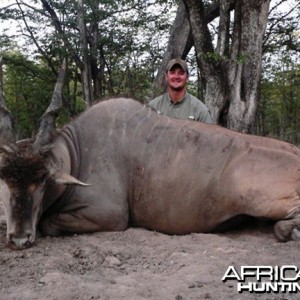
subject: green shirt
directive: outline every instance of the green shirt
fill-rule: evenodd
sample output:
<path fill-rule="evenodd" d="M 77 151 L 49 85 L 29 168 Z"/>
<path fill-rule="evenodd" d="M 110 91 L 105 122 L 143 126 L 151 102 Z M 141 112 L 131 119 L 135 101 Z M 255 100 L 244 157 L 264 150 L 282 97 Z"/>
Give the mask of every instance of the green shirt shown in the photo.
<path fill-rule="evenodd" d="M 204 103 L 203 103 L 197 98 L 187 92 L 186 92 L 185 96 L 180 102 L 174 103 L 172 102 L 168 93 L 164 93 L 164 94 L 154 99 L 149 102 L 149 106 L 153 108 L 158 111 L 158 112 L 171 117 L 182 119 L 187 119 L 194 120 L 207 123 L 213 123 L 208 109 Z"/>

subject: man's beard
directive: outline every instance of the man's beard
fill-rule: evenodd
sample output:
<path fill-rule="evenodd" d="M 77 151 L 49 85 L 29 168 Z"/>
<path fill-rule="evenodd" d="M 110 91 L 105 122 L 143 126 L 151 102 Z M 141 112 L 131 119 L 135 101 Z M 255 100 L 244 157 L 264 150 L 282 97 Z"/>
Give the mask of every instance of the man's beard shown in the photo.
<path fill-rule="evenodd" d="M 185 88 L 185 86 L 174 87 L 170 86 L 169 87 L 170 89 L 177 92 L 183 91 Z"/>

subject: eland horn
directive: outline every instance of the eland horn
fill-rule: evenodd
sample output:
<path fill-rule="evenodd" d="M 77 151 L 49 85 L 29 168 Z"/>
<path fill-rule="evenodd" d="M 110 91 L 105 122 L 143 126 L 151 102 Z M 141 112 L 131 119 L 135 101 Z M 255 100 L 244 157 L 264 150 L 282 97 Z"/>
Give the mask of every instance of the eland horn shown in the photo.
<path fill-rule="evenodd" d="M 40 124 L 38 132 L 33 146 L 35 152 L 40 152 L 40 153 L 48 151 L 51 147 L 52 138 L 55 131 L 56 130 L 55 121 L 62 105 L 62 93 L 66 71 L 67 66 L 66 59 L 64 59 L 60 70 L 52 97 L 51 101 L 46 111 L 42 116 L 40 120 Z"/>
<path fill-rule="evenodd" d="M 15 147 L 14 146 L 15 142 L 15 138 L 13 130 L 13 123 L 9 112 L 7 108 L 5 103 L 5 99 L 3 89 L 3 67 L 2 69 L 3 63 L 2 56 L 0 56 L 0 147 L 7 146 Z"/>

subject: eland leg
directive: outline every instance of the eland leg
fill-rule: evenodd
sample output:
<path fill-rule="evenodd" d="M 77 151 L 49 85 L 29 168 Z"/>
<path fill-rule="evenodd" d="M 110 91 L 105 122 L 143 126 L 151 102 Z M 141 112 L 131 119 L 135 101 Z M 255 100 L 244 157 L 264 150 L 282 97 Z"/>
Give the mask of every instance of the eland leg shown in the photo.
<path fill-rule="evenodd" d="M 41 220 L 39 225 L 42 235 L 57 236 L 64 234 L 80 233 L 84 233 L 102 231 L 118 231 L 125 230 L 128 225 L 128 213 L 126 209 L 122 210 L 116 210 L 104 213 L 100 210 L 94 207 L 87 207 L 73 211 L 56 213 L 48 217 Z"/>
<path fill-rule="evenodd" d="M 300 216 L 296 217 L 296 218 L 288 220 L 282 220 L 277 222 L 274 226 L 274 231 L 276 236 L 280 241 L 285 242 L 289 240 L 293 240 L 300 241 Z"/>

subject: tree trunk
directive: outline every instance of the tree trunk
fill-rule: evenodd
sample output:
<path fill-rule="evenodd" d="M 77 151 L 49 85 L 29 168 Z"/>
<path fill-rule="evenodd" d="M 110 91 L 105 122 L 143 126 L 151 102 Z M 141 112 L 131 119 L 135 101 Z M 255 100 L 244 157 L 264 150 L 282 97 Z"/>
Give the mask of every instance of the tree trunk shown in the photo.
<path fill-rule="evenodd" d="M 262 50 L 263 38 L 267 23 L 270 0 L 251 1 L 247 0 L 241 0 L 236 2 L 235 11 L 235 15 L 232 44 L 228 74 L 229 86 L 229 94 L 230 104 L 228 114 L 228 119 L 227 126 L 242 132 L 250 132 L 252 126 L 254 122 L 257 106 L 258 89 L 260 80 L 261 70 Z"/>
<path fill-rule="evenodd" d="M 225 108 L 227 103 L 226 86 L 226 78 L 224 75 L 222 68 L 222 61 L 220 55 L 214 52 L 212 40 L 207 24 L 204 8 L 202 1 L 194 0 L 183 0 L 186 4 L 189 15 L 189 19 L 193 35 L 196 52 L 197 62 L 206 85 L 205 90 L 205 102 L 209 109 L 213 120 L 216 123 L 221 123 L 221 114 Z"/>
<path fill-rule="evenodd" d="M 166 67 L 170 59 L 180 57 L 185 58 L 191 48 L 193 44 L 192 37 L 185 7 L 184 3 L 180 1 L 174 24 L 171 30 L 167 48 L 164 54 L 162 62 L 152 88 L 153 93 L 151 97 L 153 98 L 157 96 L 167 88 L 164 81 Z"/>
<path fill-rule="evenodd" d="M 93 95 L 94 101 L 102 98 L 104 94 L 103 88 L 104 72 L 104 66 L 105 62 L 103 58 L 103 53 L 101 48 L 99 49 L 100 40 L 101 36 L 101 32 L 99 30 L 99 19 L 91 19 L 91 24 L 89 28 L 89 38 L 88 42 L 90 47 L 90 62 L 91 74 L 93 85 Z M 89 4 L 93 12 L 97 12 L 99 8 L 99 1 L 90 1 Z"/>
<path fill-rule="evenodd" d="M 232 4 L 232 0 L 222 0 L 220 8 L 220 18 L 218 42 L 215 52 L 212 41 L 205 16 L 203 1 L 193 0 L 184 0 L 188 13 L 196 51 L 198 64 L 206 83 L 205 102 L 210 110 L 212 117 L 215 122 L 223 125 L 229 128 L 244 132 L 249 132 L 253 124 L 256 115 L 258 85 L 260 78 L 263 35 L 266 27 L 270 0 L 236 0 L 234 10 L 235 14 L 231 45 L 229 39 L 229 11 Z"/>
<path fill-rule="evenodd" d="M 100 74 L 98 66 L 98 47 L 99 35 L 98 24 L 96 21 L 92 26 L 91 31 L 90 29 L 91 34 L 91 38 L 89 42 L 91 51 L 90 52 L 90 57 L 91 55 L 90 62 L 91 74 L 93 85 L 93 98 L 96 100 L 102 98 L 101 79 Z"/>
<path fill-rule="evenodd" d="M 82 66 L 81 70 L 82 82 L 84 99 L 86 107 L 87 108 L 91 106 L 93 101 L 92 97 L 91 78 L 90 62 L 89 57 L 89 53 L 87 41 L 87 37 L 86 28 L 84 20 L 84 15 L 83 0 L 78 0 L 78 21 L 80 36 L 80 40 L 82 55 Z"/>
<path fill-rule="evenodd" d="M 12 120 L 8 110 L 6 106 L 4 94 L 3 83 L 3 59 L 1 55 L 0 57 L 0 146 L 2 146 L 6 144 L 7 143 L 12 143 L 16 140 L 15 139 L 13 131 Z"/>

